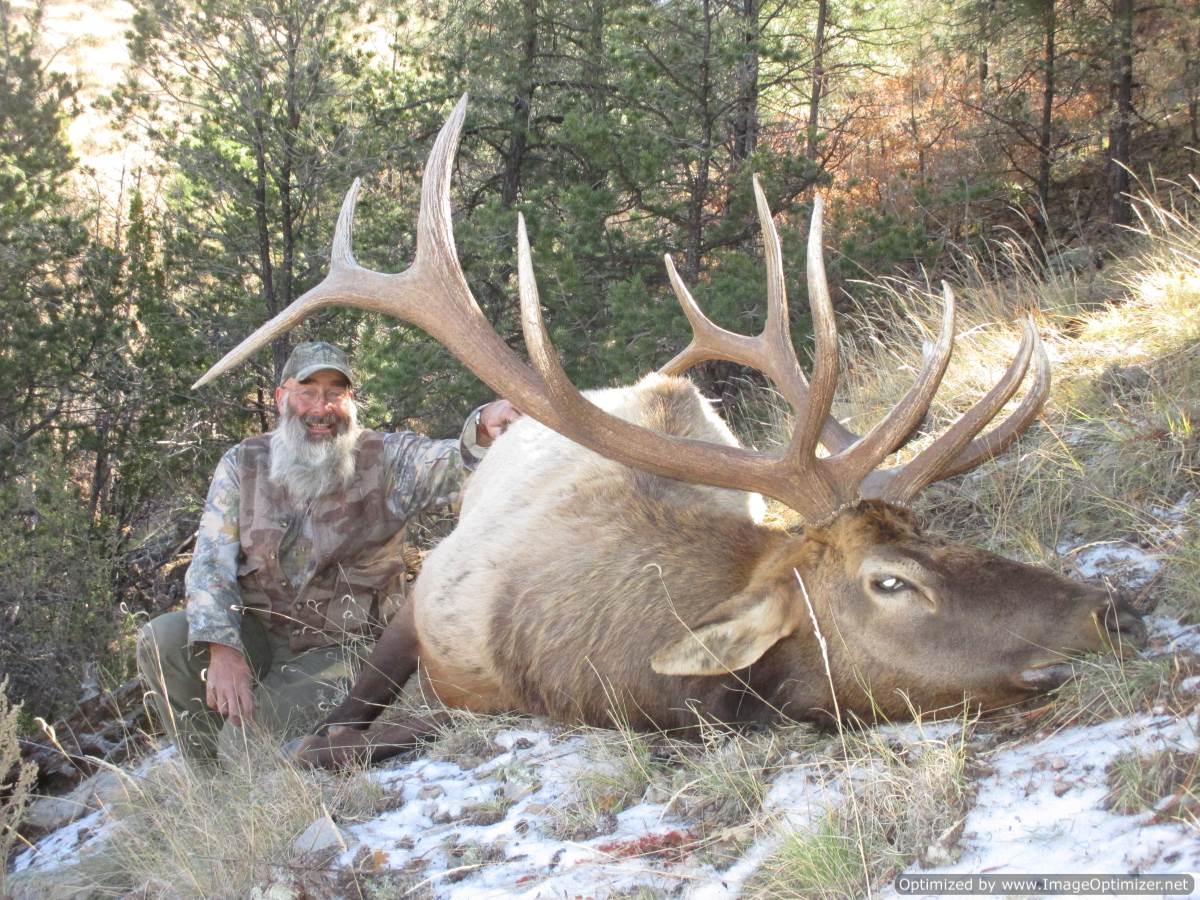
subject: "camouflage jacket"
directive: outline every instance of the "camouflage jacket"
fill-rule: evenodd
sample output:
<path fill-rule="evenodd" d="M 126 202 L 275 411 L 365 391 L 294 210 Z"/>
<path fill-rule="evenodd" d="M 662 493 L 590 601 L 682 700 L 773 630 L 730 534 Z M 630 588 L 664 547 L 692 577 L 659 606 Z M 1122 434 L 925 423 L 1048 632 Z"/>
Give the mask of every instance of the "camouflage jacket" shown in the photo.
<path fill-rule="evenodd" d="M 198 531 L 194 555 L 185 578 L 190 642 L 217 642 L 241 649 L 240 614 L 260 615 L 269 629 L 288 635 L 295 651 L 335 643 L 347 635 L 372 635 L 403 600 L 404 566 L 401 551 L 407 521 L 423 511 L 453 506 L 467 469 L 484 452 L 474 443 L 474 415 L 467 420 L 461 440 L 432 440 L 410 432 L 388 433 L 364 431 L 356 448 L 356 480 L 345 490 L 298 508 L 283 490 L 269 482 L 269 434 L 248 439 L 225 453 L 213 478 Z"/>

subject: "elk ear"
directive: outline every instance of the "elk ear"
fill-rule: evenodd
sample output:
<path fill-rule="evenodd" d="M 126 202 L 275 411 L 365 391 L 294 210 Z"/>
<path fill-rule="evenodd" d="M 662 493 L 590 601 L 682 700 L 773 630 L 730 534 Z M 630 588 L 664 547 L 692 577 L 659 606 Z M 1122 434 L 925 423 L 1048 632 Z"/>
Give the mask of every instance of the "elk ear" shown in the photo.
<path fill-rule="evenodd" d="M 655 672 L 668 675 L 719 675 L 751 665 L 779 640 L 795 631 L 800 621 L 800 612 L 794 594 L 785 580 L 750 588 L 726 600 L 705 617 L 708 621 L 695 628 L 685 637 L 660 650 L 651 657 L 651 666 Z"/>

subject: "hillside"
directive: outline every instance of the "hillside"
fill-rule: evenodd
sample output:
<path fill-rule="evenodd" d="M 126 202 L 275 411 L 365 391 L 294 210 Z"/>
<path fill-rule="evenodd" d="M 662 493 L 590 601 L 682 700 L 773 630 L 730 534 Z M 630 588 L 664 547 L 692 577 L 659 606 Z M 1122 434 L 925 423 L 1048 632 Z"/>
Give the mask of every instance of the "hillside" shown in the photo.
<path fill-rule="evenodd" d="M 906 724 L 830 733 L 799 726 L 743 735 L 713 734 L 699 746 L 621 731 L 565 730 L 538 719 L 465 717 L 409 761 L 347 776 L 318 775 L 281 766 L 268 750 L 249 753 L 244 770 L 214 779 L 188 773 L 169 751 L 121 774 L 100 808 L 18 856 L 10 888 L 17 897 L 112 895 L 303 898 L 350 897 L 890 897 L 898 874 L 1194 873 L 1200 869 L 1200 626 L 1200 535 L 1196 528 L 1200 441 L 1195 429 L 1200 382 L 1200 245 L 1195 186 L 1163 186 L 1160 194 L 1138 198 L 1141 225 L 1098 272 L 1050 269 L 1010 247 L 1006 281 L 978 279 L 964 287 L 956 359 L 940 393 L 942 420 L 968 406 L 1012 353 L 1014 311 L 1032 309 L 1054 362 L 1054 394 L 1038 426 L 1014 448 L 982 469 L 926 492 L 918 511 L 928 526 L 1117 590 L 1148 612 L 1151 637 L 1145 650 L 1123 661 L 1089 657 L 1051 698 L 985 720 Z M 854 380 L 840 401 L 844 418 L 866 422 L 895 400 L 918 357 L 931 302 L 925 290 L 894 282 L 885 286 L 902 320 L 842 328 L 853 341 Z M 742 429 L 765 441 L 775 416 L 762 398 L 736 412 Z"/>
<path fill-rule="evenodd" d="M 0 572 L 0 897 L 684 897 L 891 896 L 897 873 L 1200 872 L 1197 705 L 1200 688 L 1200 308 L 1200 6 L 1195 1 L 1022 3 L 873 0 L 869 3 L 696 3 L 691 0 L 425 0 L 418 4 L 312 0 L 0 0 Z M 942 278 L 961 296 L 955 361 L 905 456 L 924 446 L 997 381 L 1029 316 L 1047 344 L 1055 384 L 1031 430 L 996 460 L 924 492 L 914 510 L 929 529 L 1102 586 L 1147 612 L 1151 639 L 1142 653 L 1077 660 L 1074 678 L 1052 695 L 986 719 L 708 734 L 698 745 L 618 730 L 564 729 L 541 719 L 461 717 L 434 743 L 380 771 L 331 776 L 293 769 L 266 745 L 220 778 L 189 771 L 148 733 L 132 662 L 137 625 L 184 602 L 183 578 L 213 467 L 230 445 L 272 429 L 281 364 L 296 340 L 333 340 L 354 355 L 364 425 L 450 436 L 491 392 L 428 336 L 374 314 L 327 308 L 206 388 L 190 387 L 215 360 L 318 282 L 330 263 L 332 227 L 347 186 L 363 178 L 354 250 L 366 266 L 395 273 L 412 259 L 419 186 L 433 134 L 461 95 L 471 100 L 449 191 L 458 256 L 484 316 L 521 353 L 513 245 L 520 216 L 528 228 L 549 330 L 571 376 L 582 388 L 626 383 L 668 361 L 688 340 L 662 261 L 669 255 L 715 322 L 747 334 L 762 326 L 767 277 L 750 180 L 758 176 L 782 238 L 792 338 L 806 360 L 813 326 L 805 308 L 805 228 L 818 192 L 829 200 L 824 243 L 839 321 L 843 374 L 835 413 L 863 432 L 907 391 L 937 326 Z M 747 444 L 779 446 L 791 415 L 755 371 L 717 362 L 692 373 Z M 122 707 L 72 760 L 72 729 L 113 704 Z M 449 516 L 412 524 L 426 547 L 450 528 Z M 85 771 L 98 773 L 67 797 L 37 797 Z"/>

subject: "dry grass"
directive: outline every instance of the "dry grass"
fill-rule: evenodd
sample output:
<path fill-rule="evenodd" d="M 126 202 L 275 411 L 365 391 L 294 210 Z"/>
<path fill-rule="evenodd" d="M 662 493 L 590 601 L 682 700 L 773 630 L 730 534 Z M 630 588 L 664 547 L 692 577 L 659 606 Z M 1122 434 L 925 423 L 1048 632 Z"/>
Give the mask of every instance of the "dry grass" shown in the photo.
<path fill-rule="evenodd" d="M 314 820 L 328 815 L 344 822 L 374 817 L 382 792 L 377 784 L 360 775 L 333 777 L 297 769 L 280 757 L 272 742 L 250 744 L 245 757 L 216 771 L 193 767 L 176 760 L 157 766 L 143 778 L 124 773 L 125 795 L 106 810 L 110 833 L 98 851 L 83 855 L 78 863 L 46 875 L 19 876 L 14 883 L 26 897 L 111 896 L 246 897 L 256 888 L 306 874 L 314 865 L 292 846 Z"/>
<path fill-rule="evenodd" d="M 1180 821 L 1197 826 L 1200 812 L 1200 758 L 1195 751 L 1168 748 L 1123 754 L 1114 760 L 1108 771 L 1109 792 L 1106 797 L 1106 807 L 1125 814 L 1137 814 L 1154 810 L 1158 821 Z"/>
<path fill-rule="evenodd" d="M 1115 588 L 1137 588 L 1176 615 L 1200 615 L 1200 538 L 1193 524 L 1200 485 L 1200 313 L 1200 231 L 1171 204 L 1145 199 L 1135 253 L 1099 272 L 1049 267 L 1044 252 L 1012 242 L 985 260 L 963 260 L 956 355 L 922 435 L 900 455 L 913 453 L 991 387 L 1017 346 L 1016 316 L 1032 310 L 1053 362 L 1055 385 L 1039 425 L 1000 458 L 923 496 L 919 512 L 927 526 L 1011 556 L 1071 572 L 1089 544 L 1121 541 L 1158 552 L 1163 569 L 1148 586 L 1116 576 Z M 846 728 L 833 738 L 802 728 L 736 735 L 714 730 L 693 745 L 624 728 L 592 733 L 578 777 L 546 828 L 561 840 L 582 840 L 608 832 L 620 811 L 645 799 L 687 823 L 693 851 L 719 867 L 739 856 L 746 842 L 774 835 L 778 846 L 744 890 L 747 897 L 864 897 L 912 862 L 949 863 L 971 798 L 968 721 L 932 734 L 919 723 L 902 730 Z M 216 778 L 170 764 L 129 785 L 128 800 L 109 813 L 118 825 L 104 851 L 56 875 L 40 896 L 65 896 L 76 888 L 117 895 L 245 896 L 253 889 L 296 877 L 291 843 L 312 820 L 328 812 L 342 821 L 371 815 L 382 801 L 374 784 L 354 775 L 332 779 L 295 770 L 266 750 L 242 768 Z M 866 431 L 906 391 L 940 313 L 940 296 L 925 285 L 891 282 L 873 288 L 872 301 L 841 322 L 844 373 L 837 410 L 856 430 Z M 1182 713 L 1195 703 L 1179 686 L 1200 669 L 1188 656 L 1117 659 L 1110 656 L 1079 660 L 1074 677 L 1018 726 L 1061 728 L 1154 711 Z M 1162 749 L 1118 758 L 1109 772 L 1111 808 L 1197 824 L 1196 753 Z M 782 824 L 764 814 L 764 799 L 780 774 L 799 768 L 824 780 L 838 798 L 810 830 Z M 497 732 L 514 727 L 513 719 L 454 714 L 448 727 L 421 752 L 471 768 L 500 754 Z M 463 811 L 464 825 L 493 821 L 542 786 L 540 772 L 514 764 L 500 773 L 497 797 Z M 762 447 L 777 442 L 787 423 L 776 398 L 757 393 L 724 411 Z M 455 849 L 464 874 L 493 861 L 496 848 L 467 840 Z M 355 887 L 365 897 L 414 887 L 402 874 L 386 873 Z M 1195 189 L 1174 195 L 1200 206 Z"/>
<path fill-rule="evenodd" d="M 696 823 L 709 835 L 751 820 L 759 815 L 771 784 L 779 772 L 792 765 L 824 739 L 812 729 L 801 725 L 742 734 L 710 729 L 702 744 L 675 742 L 672 747 L 675 764 L 664 770 L 655 795 L 663 799 L 669 812 Z"/>
<path fill-rule="evenodd" d="M 527 721 L 516 716 L 494 715 L 481 715 L 462 710 L 448 709 L 433 699 L 429 706 L 414 707 L 404 702 L 392 708 L 387 715 L 422 715 L 433 711 L 446 719 L 446 724 L 438 727 L 436 736 L 420 748 L 422 755 L 455 763 L 464 769 L 470 769 L 502 753 L 504 749 L 495 743 L 496 736 L 507 730 L 521 727 Z"/>
<path fill-rule="evenodd" d="M 6 886 L 9 858 L 19 840 L 17 827 L 29 802 L 36 775 L 36 768 L 33 764 L 21 761 L 19 742 L 19 722 L 21 706 L 11 707 L 6 692 L 8 681 L 0 678 L 0 897 L 9 895 Z"/>
<path fill-rule="evenodd" d="M 1049 708 L 1051 728 L 1060 728 L 1072 725 L 1084 725 L 1152 712 L 1168 712 L 1175 715 L 1185 715 L 1195 704 L 1194 696 L 1180 685 L 1200 672 L 1200 660 L 1190 655 L 1120 658 L 1104 655 L 1088 657 L 1075 661 L 1071 678 L 1053 692 Z"/>
<path fill-rule="evenodd" d="M 616 814 L 640 801 L 664 763 L 656 752 L 654 736 L 637 732 L 627 727 L 617 727 L 614 731 L 586 729 L 582 731 L 589 739 L 588 765 L 578 772 L 570 798 L 552 814 L 549 830 L 552 836 L 566 840 L 583 840 L 610 832 L 616 827 Z"/>
<path fill-rule="evenodd" d="M 646 795 L 647 801 L 663 803 L 666 812 L 688 823 L 698 857 L 720 871 L 738 861 L 748 845 L 772 827 L 764 810 L 769 791 L 779 775 L 827 757 L 835 743 L 829 734 L 806 724 L 740 732 L 705 726 L 701 742 L 664 739 L 665 761 Z"/>
<path fill-rule="evenodd" d="M 897 736 L 878 729 L 842 729 L 840 757 L 821 763 L 838 781 L 843 796 L 811 830 L 788 830 L 748 885 L 744 896 L 755 898 L 836 898 L 868 896 L 916 860 L 925 865 L 946 865 L 957 857 L 956 845 L 971 797 L 967 774 L 969 723 L 964 723 L 949 739 L 927 736 L 918 721 L 913 736 Z"/>

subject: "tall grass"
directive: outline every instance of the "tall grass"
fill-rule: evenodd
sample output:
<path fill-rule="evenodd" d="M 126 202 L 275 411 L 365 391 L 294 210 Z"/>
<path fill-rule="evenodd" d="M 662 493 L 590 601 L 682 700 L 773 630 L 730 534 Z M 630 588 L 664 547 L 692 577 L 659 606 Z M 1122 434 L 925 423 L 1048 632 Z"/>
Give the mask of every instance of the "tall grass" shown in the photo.
<path fill-rule="evenodd" d="M 46 875 L 20 875 L 13 881 L 26 897 L 106 896 L 247 897 L 257 887 L 287 880 L 312 866 L 294 844 L 314 820 L 332 815 L 344 821 L 369 816 L 382 793 L 377 784 L 360 775 L 333 777 L 298 769 L 282 758 L 272 741 L 248 742 L 245 755 L 218 770 L 189 766 L 178 759 L 159 765 L 143 777 L 123 772 L 124 794 L 105 811 L 110 831 L 99 850 L 83 854 L 77 862 Z"/>
<path fill-rule="evenodd" d="M 905 460 L 990 388 L 1017 348 L 1016 317 L 1033 314 L 1054 366 L 1054 387 L 1038 423 L 1012 449 L 974 472 L 926 491 L 917 510 L 928 526 L 1012 556 L 1071 571 L 1089 544 L 1125 541 L 1157 551 L 1163 568 L 1148 587 L 1172 613 L 1200 615 L 1200 538 L 1193 523 L 1200 473 L 1200 230 L 1182 210 L 1200 207 L 1200 190 L 1186 185 L 1136 201 L 1140 219 L 1121 260 L 1109 259 L 1100 271 L 1056 268 L 1046 251 L 1014 240 L 958 264 L 960 315 L 954 360 L 922 433 L 898 457 Z M 749 840 L 774 833 L 776 848 L 745 888 L 748 897 L 863 897 L 914 860 L 950 862 L 971 795 L 969 771 L 971 722 L 935 732 L 918 723 L 902 730 L 843 728 L 834 740 L 803 728 L 744 734 L 709 731 L 697 745 L 620 728 L 596 738 L 575 784 L 546 828 L 566 840 L 584 840 L 604 832 L 625 807 L 654 801 L 695 826 L 696 852 L 723 842 L 721 866 Z M 292 843 L 310 822 L 327 813 L 344 820 L 372 814 L 380 790 L 364 778 L 298 772 L 265 747 L 219 776 L 167 763 L 140 780 L 128 776 L 127 798 L 108 812 L 116 826 L 103 850 L 39 883 L 23 880 L 30 897 L 72 893 L 242 897 L 302 870 Z M 927 284 L 892 280 L 871 286 L 869 302 L 841 319 L 843 378 L 835 412 L 856 430 L 865 431 L 906 392 L 940 314 L 940 293 Z M 1196 674 L 1177 660 L 1086 660 L 1050 704 L 1053 728 L 1181 704 L 1176 686 Z M 1174 818 L 1196 822 L 1195 755 L 1122 759 L 1109 776 L 1114 809 L 1156 808 L 1164 792 L 1175 792 Z M 779 774 L 801 766 L 834 787 L 838 798 L 811 829 L 784 828 L 763 813 L 765 798 Z M 495 755 L 494 732 L 512 722 L 463 714 L 422 752 L 476 764 Z M 760 447 L 787 433 L 787 414 L 772 397 L 753 394 L 725 410 L 751 429 Z M 511 788 L 495 807 L 464 812 L 474 825 L 505 814 L 513 801 L 541 787 L 537 772 L 512 771 Z M 0 707 L 0 762 L 6 715 Z"/>
<path fill-rule="evenodd" d="M 6 887 L 9 857 L 19 840 L 17 828 L 28 804 L 36 773 L 36 766 L 21 761 L 19 742 L 20 706 L 10 706 L 7 695 L 8 679 L 0 679 L 0 897 L 9 895 Z"/>
<path fill-rule="evenodd" d="M 954 270 L 959 313 L 954 356 L 921 432 L 891 463 L 910 458 L 993 385 L 1014 353 L 1018 342 L 1017 318 L 1032 314 L 1052 362 L 1053 382 L 1050 398 L 1034 426 L 1014 447 L 965 476 L 927 488 L 915 506 L 928 526 L 1005 554 L 1071 571 L 1078 551 L 1097 542 L 1121 542 L 1158 551 L 1164 565 L 1152 588 L 1175 615 L 1199 615 L 1200 542 L 1190 524 L 1200 483 L 1200 232 L 1191 214 L 1200 207 L 1198 185 L 1158 185 L 1160 193 L 1137 198 L 1139 225 L 1125 237 L 1122 259 L 1098 257 L 1102 270 L 1059 268 L 1044 250 L 1014 238 L 981 257 L 960 256 Z M 863 286 L 859 304 L 840 323 L 843 376 L 835 413 L 862 434 L 907 392 L 941 314 L 941 292 L 920 281 L 889 279 Z"/>

